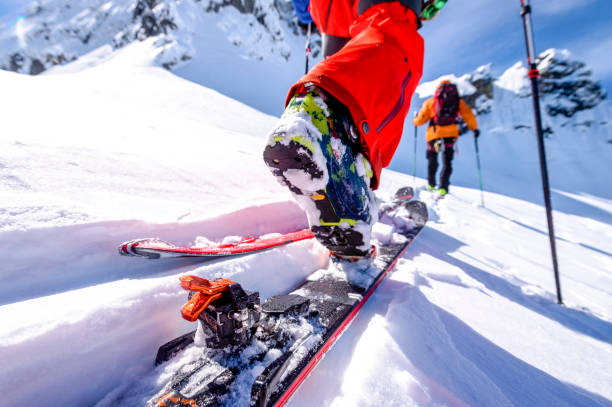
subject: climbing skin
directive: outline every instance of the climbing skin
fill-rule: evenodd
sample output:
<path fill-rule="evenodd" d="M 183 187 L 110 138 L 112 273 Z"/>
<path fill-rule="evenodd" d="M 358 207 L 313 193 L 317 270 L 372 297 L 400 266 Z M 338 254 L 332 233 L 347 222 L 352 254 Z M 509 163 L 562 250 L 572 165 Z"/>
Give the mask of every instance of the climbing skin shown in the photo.
<path fill-rule="evenodd" d="M 369 185 L 373 174 L 370 164 L 349 136 L 350 120 L 346 109 L 337 101 L 318 88 L 311 86 L 302 89 L 294 95 L 288 104 L 278 124 L 269 134 L 263 160 L 281 184 L 288 187 L 302 208 L 306 211 L 312 231 L 317 239 L 334 253 L 353 256 L 365 256 L 371 252 L 370 239 L 371 227 L 377 220 L 377 205 Z"/>

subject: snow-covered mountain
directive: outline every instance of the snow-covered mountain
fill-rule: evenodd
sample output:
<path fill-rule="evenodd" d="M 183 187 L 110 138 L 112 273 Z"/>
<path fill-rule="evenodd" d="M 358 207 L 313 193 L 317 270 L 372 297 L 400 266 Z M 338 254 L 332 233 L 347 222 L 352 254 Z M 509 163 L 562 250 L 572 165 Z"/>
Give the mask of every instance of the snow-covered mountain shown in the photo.
<path fill-rule="evenodd" d="M 553 134 L 556 127 L 577 126 L 607 126 L 611 120 L 609 113 L 610 105 L 606 99 L 606 92 L 592 75 L 585 63 L 573 59 L 571 53 L 567 50 L 550 49 L 541 53 L 537 59 L 538 67 L 541 73 L 540 90 L 548 134 Z M 497 78 L 492 77 L 490 64 L 482 66 L 472 73 L 457 77 L 451 74 L 441 77 L 434 81 L 421 84 L 417 90 L 417 94 L 421 99 L 432 96 L 438 83 L 445 78 L 457 84 L 461 95 L 479 116 L 492 114 L 494 110 L 502 112 L 511 109 L 523 113 L 524 104 L 531 106 L 531 87 L 527 69 L 522 62 L 518 62 Z M 532 127 L 530 115 L 518 114 L 511 117 L 500 117 L 503 125 L 512 124 L 514 128 Z M 507 102 L 508 97 L 515 100 Z"/>
<path fill-rule="evenodd" d="M 75 61 L 68 70 L 72 71 L 98 63 L 129 43 L 148 40 L 156 64 L 175 71 L 178 75 L 213 88 L 268 113 L 279 114 L 287 87 L 300 75 L 303 65 L 303 50 L 304 32 L 297 24 L 290 0 L 265 0 L 239 1 L 217 0 L 96 0 L 92 1 L 39 0 L 30 4 L 19 19 L 0 23 L 0 69 L 22 73 L 37 74 Z M 557 127 L 606 126 L 610 123 L 610 104 L 606 99 L 605 92 L 584 63 L 573 59 L 569 51 L 550 49 L 540 55 L 538 65 L 542 75 L 541 82 L 546 134 L 554 133 Z M 451 74 L 420 86 L 418 92 L 421 98 L 431 95 L 441 78 L 456 80 L 465 99 L 480 114 L 514 111 L 496 121 L 495 129 L 527 129 L 533 127 L 528 112 L 530 88 L 524 65 L 518 61 L 498 78 L 492 77 L 490 64 L 482 66 L 472 73 L 457 77 Z M 319 53 L 320 39 L 316 34 L 313 40 L 314 57 Z"/>
<path fill-rule="evenodd" d="M 178 75 L 213 88 L 268 113 L 279 114 L 286 89 L 302 73 L 304 58 L 304 30 L 298 27 L 290 0 L 76 0 L 39 0 L 31 3 L 17 20 L 0 22 L 0 69 L 29 74 L 36 74 L 74 62 L 69 70 L 77 70 L 100 62 L 117 50 L 136 41 L 148 40 L 156 64 L 172 70 Z M 541 92 L 545 99 L 544 108 L 549 117 L 561 116 L 572 119 L 579 112 L 590 111 L 606 99 L 605 92 L 582 61 L 573 60 L 569 51 L 552 49 L 541 53 L 538 63 L 542 75 Z M 491 74 L 491 65 L 486 65 L 459 78 L 451 74 L 444 77 L 458 81 L 463 98 L 480 114 L 491 113 L 497 97 L 499 111 L 507 110 L 501 94 L 504 90 L 525 99 L 531 94 L 525 66 L 519 62 L 495 79 Z M 607 125 L 610 121 L 610 103 L 604 103 L 605 107 L 590 115 L 582 115 L 570 125 L 575 126 Z M 516 122 L 517 115 L 505 119 L 516 128 L 531 127 L 529 115 L 520 114 L 523 123 Z M 418 92 L 422 98 L 432 94 L 439 80 L 421 85 Z M 320 38 L 316 33 L 312 40 L 313 58 L 319 56 Z M 546 133 L 554 132 L 555 125 L 547 121 Z M 566 121 L 557 123 L 562 126 L 569 125 Z"/>
<path fill-rule="evenodd" d="M 212 88 L 270 114 L 280 114 L 287 89 L 304 71 L 304 55 L 305 31 L 297 25 L 290 0 L 92 0 L 39 0 L 30 4 L 19 19 L 0 22 L 0 69 L 29 74 L 39 74 L 54 68 L 56 72 L 72 72 L 96 64 L 113 56 L 117 51 L 134 42 L 146 42 L 156 64 L 172 70 L 180 76 Z M 314 33 L 312 40 L 313 59 L 319 54 L 320 37 Z"/>
<path fill-rule="evenodd" d="M 270 175 L 261 158 L 265 132 L 276 120 L 218 93 L 182 79 L 161 68 L 142 64 L 150 49 L 146 42 L 128 45 L 109 60 L 82 72 L 28 76 L 0 71 L 2 130 L 0 141 L 0 329 L 0 404 L 10 406 L 139 406 L 170 379 L 175 363 L 152 367 L 158 345 L 193 328 L 178 313 L 187 296 L 178 283 L 178 276 L 188 273 L 210 278 L 227 277 L 261 293 L 262 299 L 293 288 L 306 276 L 328 266 L 326 249 L 311 240 L 263 253 L 222 262 L 158 261 L 119 257 L 115 249 L 120 241 L 152 235 L 185 244 L 200 236 L 217 242 L 227 236 L 257 235 L 305 227 L 306 219 L 285 189 Z M 331 351 L 292 398 L 290 406 L 351 406 L 355 405 L 420 406 L 517 406 L 536 405 L 575 406 L 612 405 L 611 273 L 612 200 L 576 194 L 572 211 L 555 210 L 562 282 L 566 307 L 556 306 L 542 206 L 506 195 L 485 191 L 486 208 L 479 206 L 479 190 L 453 186 L 450 195 L 438 203 L 423 188 L 425 180 L 385 170 L 379 195 L 388 198 L 400 185 L 415 184 L 419 196 L 432 208 L 426 230 Z M 488 163 L 489 175 L 507 172 L 505 162 Z M 575 208 L 586 211 L 582 216 L 575 215 Z M 578 149 L 579 159 L 590 157 Z"/>
<path fill-rule="evenodd" d="M 541 104 L 548 164 L 553 195 L 553 206 L 566 210 L 577 211 L 572 195 L 589 195 L 612 199 L 612 187 L 608 179 L 612 160 L 612 103 L 605 97 L 605 93 L 584 63 L 575 60 L 567 50 L 550 49 L 540 54 L 538 65 L 542 74 L 541 87 Z M 447 79 L 457 84 L 460 93 L 477 114 L 481 135 L 479 140 L 484 189 L 517 197 L 540 204 L 542 200 L 539 164 L 530 84 L 524 64 L 518 61 L 497 78 L 492 75 L 492 65 L 484 65 L 471 73 L 460 76 L 450 74 L 420 85 L 413 100 L 412 109 L 417 110 L 427 97 L 432 97 L 440 80 Z M 478 188 L 475 148 L 472 134 L 467 132 L 459 140 L 451 184 Z M 407 119 L 402 141 L 390 168 L 410 174 L 414 171 L 414 143 L 412 123 Z M 420 152 L 417 156 L 417 176 L 426 176 L 425 154 Z M 417 151 L 425 151 L 424 129 L 420 129 L 417 141 Z"/>
<path fill-rule="evenodd" d="M 189 273 L 209 278 L 228 277 L 261 294 L 262 299 L 292 289 L 310 274 L 328 266 L 327 250 L 312 240 L 225 262 L 157 261 L 119 257 L 115 251 L 119 242 L 148 235 L 179 243 L 280 232 L 306 227 L 306 218 L 286 190 L 271 177 L 261 158 L 264 136 L 277 118 L 257 111 L 279 114 L 287 87 L 303 72 L 303 37 L 279 11 L 264 13 L 264 2 L 51 0 L 37 2 L 20 21 L 1 30 L 0 53 L 6 67 L 25 73 L 45 71 L 36 77 L 0 70 L 0 260 L 0 406 L 139 406 L 171 378 L 173 363 L 152 367 L 157 346 L 193 328 L 177 312 L 186 299 L 177 277 Z M 544 110 L 562 286 L 566 307 L 556 305 L 525 69 L 518 63 L 496 79 L 488 66 L 456 79 L 465 98 L 479 111 L 485 207 L 481 206 L 471 135 L 461 137 L 449 196 L 438 202 L 425 188 L 423 130 L 418 138 L 418 177 L 413 180 L 413 132 L 409 123 L 392 167 L 403 172 L 384 170 L 379 196 L 387 199 L 397 188 L 411 183 L 430 208 L 430 221 L 422 235 L 293 398 L 289 406 L 541 406 L 612 406 L 612 252 L 612 215 L 610 107 L 587 70 L 563 51 L 547 51 L 542 58 Z M 422 98 L 433 93 L 437 80 L 419 87 Z"/>
<path fill-rule="evenodd" d="M 19 19 L 5 23 L 1 30 L 0 45 L 2 52 L 0 68 L 21 73 L 38 74 L 54 66 L 66 64 L 104 45 L 110 44 L 114 50 L 133 42 L 156 36 L 155 46 L 160 51 L 155 62 L 169 69 L 185 63 L 194 57 L 196 51 L 193 45 L 195 32 L 204 28 L 200 26 L 202 16 L 206 14 L 218 14 L 218 26 L 227 33 L 227 38 L 247 56 L 259 59 L 272 56 L 288 59 L 292 51 L 285 38 L 288 33 L 297 34 L 299 29 L 295 20 L 291 1 L 283 0 L 228 1 L 220 0 L 110 0 L 42 0 L 32 2 Z"/>

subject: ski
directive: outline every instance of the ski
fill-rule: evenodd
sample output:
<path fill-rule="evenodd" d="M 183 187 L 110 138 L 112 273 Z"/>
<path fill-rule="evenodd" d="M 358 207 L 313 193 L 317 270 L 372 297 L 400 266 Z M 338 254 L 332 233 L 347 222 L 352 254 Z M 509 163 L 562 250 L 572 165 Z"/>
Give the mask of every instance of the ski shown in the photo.
<path fill-rule="evenodd" d="M 151 259 L 178 257 L 187 257 L 218 258 L 259 252 L 303 240 L 311 239 L 315 236 L 309 228 L 298 231 L 282 234 L 270 234 L 260 237 L 246 237 L 234 242 L 215 244 L 210 244 L 203 246 L 179 246 L 169 243 L 157 238 L 150 238 L 136 239 L 122 243 L 118 249 L 120 255 L 143 257 Z M 414 194 L 412 187 L 406 187 L 398 190 L 392 202 L 383 204 L 379 212 L 379 217 L 394 210 L 403 202 L 412 198 Z"/>
<path fill-rule="evenodd" d="M 284 234 L 273 234 L 259 238 L 251 237 L 243 238 L 236 242 L 214 245 L 182 247 L 155 238 L 137 239 L 122 243 L 119 248 L 119 252 L 121 255 L 145 257 L 150 259 L 154 259 L 172 257 L 205 257 L 209 258 L 224 257 L 249 253 L 253 253 L 299 241 L 313 238 L 314 236 L 310 228 L 298 231 Z"/>
<path fill-rule="evenodd" d="M 187 302 L 181 310 L 184 319 L 198 322 L 198 330 L 184 335 L 160 347 L 155 364 L 179 357 L 180 365 L 167 385 L 148 402 L 147 406 L 187 406 L 248 405 L 260 407 L 283 406 L 338 339 L 419 234 L 428 220 L 427 207 L 421 201 L 402 200 L 396 213 L 380 220 L 393 230 L 384 242 L 378 242 L 376 256 L 373 261 L 363 260 L 355 262 L 333 261 L 328 270 L 320 270 L 309 277 L 300 287 L 286 294 L 270 297 L 260 305 L 259 293 L 243 289 L 239 283 L 226 279 L 212 281 L 196 276 L 181 276 L 181 286 L 190 293 Z M 254 381 L 251 375 L 255 371 L 259 373 Z M 245 380 L 250 388 L 245 389 Z"/>
<path fill-rule="evenodd" d="M 330 305 L 337 306 L 336 300 L 332 299 L 319 300 L 321 309 L 328 312 L 319 311 L 319 316 L 331 320 L 338 318 L 323 335 L 322 341 L 303 355 L 303 341 L 266 368 L 262 374 L 255 380 L 251 394 L 251 406 L 264 407 L 272 406 L 277 407 L 284 406 L 310 373 L 342 334 L 388 274 L 391 272 L 397 262 L 420 233 L 428 219 L 426 206 L 421 201 L 410 201 L 408 206 L 417 227 L 408 233 L 403 234 L 407 239 L 402 243 L 395 243 L 383 245 L 378 249 L 377 264 L 378 273 L 363 293 L 352 285 L 349 289 L 342 281 L 327 281 L 323 279 L 316 282 L 308 282 L 301 288 L 301 292 L 308 293 L 309 297 L 316 298 L 321 295 L 333 298 L 341 289 L 346 289 L 344 298 L 349 298 L 361 295 L 361 299 L 347 309 L 336 308 L 333 312 L 328 310 Z"/>

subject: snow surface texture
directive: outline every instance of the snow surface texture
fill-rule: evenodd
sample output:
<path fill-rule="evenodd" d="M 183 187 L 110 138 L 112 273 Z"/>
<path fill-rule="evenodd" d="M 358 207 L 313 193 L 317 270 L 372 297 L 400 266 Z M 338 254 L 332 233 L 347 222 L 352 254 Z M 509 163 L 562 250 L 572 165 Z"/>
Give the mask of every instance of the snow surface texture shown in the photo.
<path fill-rule="evenodd" d="M 117 256 L 115 247 L 122 241 L 148 235 L 184 245 L 199 236 L 210 240 L 287 231 L 306 227 L 306 219 L 287 191 L 276 183 L 261 160 L 264 138 L 277 119 L 151 65 L 159 53 L 155 37 L 114 50 L 104 46 L 83 59 L 42 76 L 30 77 L 0 71 L 2 134 L 0 141 L 0 361 L 0 392 L 3 406 L 119 405 L 116 398 L 140 379 L 163 380 L 163 373 L 152 366 L 159 345 L 193 328 L 177 312 L 187 297 L 178 284 L 178 276 L 188 273 L 210 278 L 229 277 L 266 297 L 290 290 L 309 274 L 327 267 L 327 252 L 312 240 L 229 261 L 200 263 L 192 260 L 151 261 Z M 462 138 L 450 195 L 438 202 L 423 189 L 424 180 L 416 178 L 417 194 L 430 205 L 430 222 L 414 245 L 292 399 L 290 406 L 407 406 L 541 406 L 612 406 L 612 193 L 609 182 L 610 145 L 610 110 L 606 103 L 567 118 L 546 119 L 554 132 L 548 138 L 554 213 L 565 307 L 556 305 L 534 145 L 529 99 L 497 86 L 492 114 L 480 118 L 486 208 L 480 206 L 480 190 L 457 185 L 477 185 L 471 139 Z M 241 98 L 280 104 L 284 90 L 270 85 L 285 80 L 266 62 L 238 62 L 233 53 L 222 54 L 220 45 L 201 68 L 205 74 L 215 71 L 211 85 L 230 82 L 233 73 L 252 67 L 260 89 Z M 398 188 L 412 183 L 412 176 L 384 170 L 379 195 L 388 198 Z M 412 142 L 397 155 L 412 164 Z M 175 71 L 188 77 L 197 70 L 187 65 Z"/>

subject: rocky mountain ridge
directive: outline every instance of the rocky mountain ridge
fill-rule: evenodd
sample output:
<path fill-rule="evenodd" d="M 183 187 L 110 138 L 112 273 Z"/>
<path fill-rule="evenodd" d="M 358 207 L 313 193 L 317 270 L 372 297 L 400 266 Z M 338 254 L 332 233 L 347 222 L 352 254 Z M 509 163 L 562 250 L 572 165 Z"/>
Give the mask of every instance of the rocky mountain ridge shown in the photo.
<path fill-rule="evenodd" d="M 0 23 L 0 69 L 35 75 L 57 66 L 65 65 L 101 48 L 108 48 L 112 53 L 136 42 L 149 41 L 154 48 L 156 64 L 175 71 L 178 75 L 213 88 L 257 108 L 276 114 L 281 104 L 261 95 L 269 92 L 280 100 L 288 87 L 297 77 L 296 60 L 302 58 L 304 34 L 296 22 L 290 0 L 38 0 L 29 5 L 20 19 Z M 576 60 L 568 50 L 549 49 L 539 55 L 538 64 L 541 74 L 540 86 L 546 133 L 551 134 L 561 127 L 571 126 L 586 127 L 608 125 L 611 109 L 604 90 L 584 62 Z M 451 74 L 422 84 L 417 91 L 421 98 L 430 97 L 441 79 L 450 79 L 459 85 L 461 95 L 480 117 L 495 116 L 496 126 L 503 121 L 506 129 L 530 128 L 531 124 L 530 87 L 526 68 L 522 62 L 518 62 L 496 78 L 492 73 L 491 64 L 481 66 L 473 72 L 459 77 Z M 251 72 L 248 77 L 235 66 L 230 80 L 226 73 L 230 66 L 243 60 L 264 61 L 261 67 L 245 65 Z M 233 46 L 236 54 L 234 59 L 221 59 L 211 63 L 208 54 L 213 48 L 224 53 Z M 316 34 L 313 38 L 313 55 L 317 55 L 320 48 L 320 37 Z M 279 65 L 294 59 L 292 68 Z M 261 72 L 254 76 L 253 67 Z M 419 105 L 418 99 L 412 108 Z"/>
<path fill-rule="evenodd" d="M 599 82 L 593 77 L 592 72 L 585 63 L 574 59 L 568 50 L 548 49 L 540 54 L 537 61 L 541 75 L 540 84 L 541 103 L 544 115 L 545 133 L 554 134 L 554 128 L 567 125 L 580 126 L 609 125 L 610 106 L 606 98 L 606 93 Z M 526 66 L 521 62 L 517 62 L 496 79 L 491 72 L 491 64 L 481 66 L 471 73 L 458 77 L 452 74 L 445 75 L 433 81 L 422 83 L 416 91 L 421 100 L 432 96 L 439 82 L 446 79 L 458 85 L 460 95 L 473 109 L 478 116 L 491 114 L 496 108 L 499 115 L 503 115 L 503 110 L 523 111 L 530 113 L 531 99 L 531 87 Z M 530 114 L 515 114 L 513 118 L 515 129 L 532 126 L 527 122 L 532 119 Z M 598 112 L 593 111 L 599 107 Z"/>
<path fill-rule="evenodd" d="M 193 37 L 200 27 L 202 15 L 227 11 L 238 14 L 239 21 L 229 25 L 220 19 L 217 27 L 226 31 L 228 38 L 233 45 L 243 48 L 248 57 L 258 59 L 274 56 L 287 60 L 291 54 L 291 48 L 286 42 L 286 36 L 290 34 L 298 35 L 303 33 L 296 21 L 290 0 L 40 0 L 32 2 L 20 17 L 12 21 L 0 22 L 0 69 L 35 75 L 55 66 L 66 64 L 102 46 L 110 44 L 115 50 L 134 42 L 156 37 L 155 45 L 161 51 L 156 63 L 169 69 L 176 67 L 194 57 Z M 320 39 L 316 36 L 313 49 L 314 53 L 318 54 Z M 249 30 L 248 35 L 240 35 L 242 27 Z M 266 49 L 254 46 L 263 43 Z"/>

